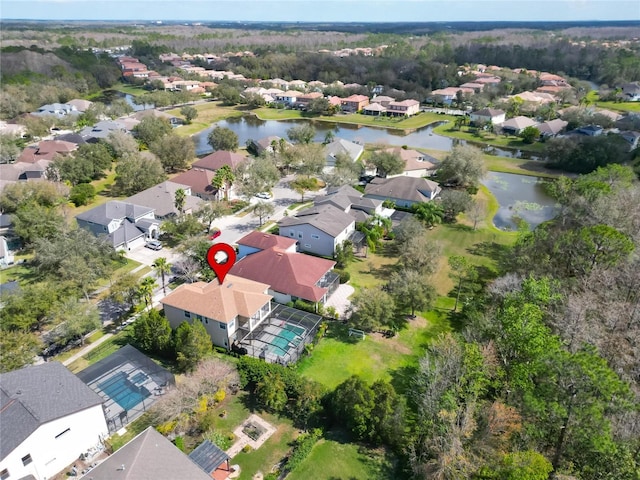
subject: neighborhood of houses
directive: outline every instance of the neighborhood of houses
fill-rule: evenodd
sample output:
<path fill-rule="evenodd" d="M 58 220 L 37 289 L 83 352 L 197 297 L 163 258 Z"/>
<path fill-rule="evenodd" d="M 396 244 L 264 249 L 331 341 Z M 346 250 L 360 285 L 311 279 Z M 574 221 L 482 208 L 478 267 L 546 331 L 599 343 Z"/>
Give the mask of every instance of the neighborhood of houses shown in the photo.
<path fill-rule="evenodd" d="M 326 305 L 341 287 L 339 275 L 334 272 L 336 249 L 349 241 L 357 252 L 365 248 L 364 237 L 355 226 L 377 215 L 395 220 L 397 212 L 386 204 L 408 209 L 416 204 L 435 200 L 442 188 L 431 179 L 439 162 L 425 153 L 407 148 L 391 147 L 386 150 L 399 156 L 406 166 L 399 175 L 372 178 L 362 192 L 350 186 L 328 188 L 312 199 L 311 205 L 278 219 L 278 234 L 253 230 L 236 239 L 237 260 L 223 281 L 183 283 L 158 301 L 172 327 L 196 320 L 201 321 L 215 346 L 285 365 L 297 361 L 319 327 L 322 316 L 290 307 L 295 300 Z M 64 470 L 96 480 L 136 478 L 137 470 L 163 478 L 224 479 L 234 475 L 231 455 L 207 440 L 187 456 L 153 428 L 145 430 L 111 456 L 104 456 L 104 439 L 145 413 L 175 382 L 173 375 L 130 345 L 76 374 L 54 360 L 0 375 L 0 479 L 50 479 Z M 129 254 L 160 238 L 162 220 L 198 211 L 203 202 L 221 199 L 221 192 L 211 184 L 216 172 L 226 166 L 233 170 L 252 159 L 244 154 L 218 150 L 195 161 L 191 168 L 159 184 L 124 199 L 108 201 L 75 216 L 78 226 L 109 240 L 113 248 Z M 112 131 L 130 133 L 145 115 L 158 115 L 178 125 L 180 120 L 154 108 L 114 120 L 103 119 L 91 126 L 27 146 L 14 163 L 0 165 L 0 189 L 14 182 L 47 181 L 47 169 L 56 156 L 72 156 L 80 144 L 105 141 Z M 211 78 L 205 81 L 160 76 L 129 55 L 116 58 L 124 76 L 162 83 L 164 90 L 184 90 L 205 95 L 222 79 L 250 81 L 241 75 L 193 66 L 186 55 L 166 54 L 159 58 L 186 73 Z M 544 138 L 559 135 L 601 135 L 607 131 L 595 123 L 566 132 L 567 121 L 559 119 L 541 121 L 531 116 L 518 115 L 508 118 L 504 110 L 489 107 L 467 113 L 471 123 L 517 135 L 534 126 Z M 325 83 L 274 78 L 246 88 L 243 93 L 259 95 L 266 103 L 305 110 L 317 98 L 324 98 Z M 398 100 L 379 89 L 371 96 L 355 93 L 343 98 L 327 97 L 329 103 L 345 113 L 410 117 L 421 112 L 421 100 L 411 99 Z M 476 76 L 474 81 L 433 91 L 431 101 L 449 106 L 461 96 L 474 95 L 502 82 L 501 68 L 479 65 L 462 71 Z M 564 78 L 549 73 L 527 71 L 542 83 L 535 91 L 512 94 L 526 106 L 557 102 L 561 92 L 572 88 Z M 324 145 L 325 171 L 331 171 L 340 155 L 357 162 L 364 153 L 363 145 L 338 138 Z M 77 99 L 63 104 L 42 105 L 32 116 L 76 117 L 91 106 L 91 102 Z M 4 218 L 0 240 L 0 264 L 5 267 L 15 262 Z M 268 137 L 252 142 L 258 154 L 269 153 L 281 138 Z M 630 149 L 638 147 L 640 132 L 621 129 L 611 130 L 629 141 Z M 627 101 L 640 101 L 640 84 L 621 86 Z M 623 116 L 610 110 L 570 107 L 601 114 L 618 123 Z M 2 123 L 0 131 L 25 134 L 18 124 Z M 179 212 L 175 200 L 178 189 L 185 193 L 185 203 Z M 363 87 L 335 82 L 346 89 Z M 339 56 L 351 53 L 326 52 Z M 373 50 L 355 54 L 376 54 Z"/>

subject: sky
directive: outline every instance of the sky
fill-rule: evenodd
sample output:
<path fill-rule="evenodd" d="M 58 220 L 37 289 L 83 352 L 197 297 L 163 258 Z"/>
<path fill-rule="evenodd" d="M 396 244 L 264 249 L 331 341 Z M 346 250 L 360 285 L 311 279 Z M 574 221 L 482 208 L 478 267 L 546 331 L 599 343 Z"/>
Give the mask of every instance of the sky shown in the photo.
<path fill-rule="evenodd" d="M 158 21 L 277 21 L 342 22 L 389 22 L 518 21 L 640 20 L 640 0 L 277 0 L 34 0 L 0 0 L 0 19 L 69 20 L 135 20 Z"/>

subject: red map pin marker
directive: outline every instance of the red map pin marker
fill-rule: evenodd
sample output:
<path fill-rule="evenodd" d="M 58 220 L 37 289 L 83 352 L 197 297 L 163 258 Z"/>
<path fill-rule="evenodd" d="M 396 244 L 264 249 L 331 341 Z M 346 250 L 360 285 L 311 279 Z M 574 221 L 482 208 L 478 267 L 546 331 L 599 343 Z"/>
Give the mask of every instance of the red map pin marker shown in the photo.
<path fill-rule="evenodd" d="M 209 265 L 215 273 L 219 281 L 221 286 L 225 277 L 236 261 L 236 253 L 234 249 L 231 245 L 224 243 L 217 243 L 210 247 L 207 253 L 207 261 Z M 216 262 L 216 254 L 219 252 L 224 252 L 227 257 L 225 261 L 221 262 Z"/>

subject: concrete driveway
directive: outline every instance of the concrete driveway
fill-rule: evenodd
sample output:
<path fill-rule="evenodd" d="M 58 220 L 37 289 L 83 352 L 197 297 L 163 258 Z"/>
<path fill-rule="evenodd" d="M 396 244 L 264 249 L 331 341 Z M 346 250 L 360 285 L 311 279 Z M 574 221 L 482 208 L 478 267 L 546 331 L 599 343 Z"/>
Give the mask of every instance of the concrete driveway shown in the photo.
<path fill-rule="evenodd" d="M 150 266 L 154 264 L 156 259 L 162 257 L 166 258 L 170 263 L 178 259 L 179 255 L 165 246 L 160 250 L 153 250 L 142 246 L 127 252 L 126 257 L 145 265 Z"/>

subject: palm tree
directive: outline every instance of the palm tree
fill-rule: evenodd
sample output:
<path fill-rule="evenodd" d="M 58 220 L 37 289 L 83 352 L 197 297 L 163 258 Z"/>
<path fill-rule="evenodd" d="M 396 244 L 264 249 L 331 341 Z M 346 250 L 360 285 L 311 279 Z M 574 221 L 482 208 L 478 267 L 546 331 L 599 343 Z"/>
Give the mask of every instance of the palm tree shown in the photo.
<path fill-rule="evenodd" d="M 224 198 L 227 202 L 228 200 L 229 191 L 233 183 L 236 179 L 236 177 L 232 170 L 228 165 L 224 165 L 224 166 L 217 170 L 213 179 L 212 180 L 212 185 L 219 190 L 224 186 Z"/>
<path fill-rule="evenodd" d="M 145 302 L 145 309 L 149 308 L 152 304 L 153 292 L 157 284 L 154 278 L 147 276 L 140 283 L 138 288 L 138 292 L 139 296 L 143 298 Z"/>
<path fill-rule="evenodd" d="M 432 228 L 436 224 L 441 223 L 444 216 L 443 208 L 439 204 L 432 202 L 422 202 L 414 205 L 413 210 L 417 218 L 426 224 L 427 227 Z"/>
<path fill-rule="evenodd" d="M 160 274 L 162 281 L 162 286 L 164 294 L 166 295 L 166 290 L 165 275 L 171 272 L 171 264 L 167 260 L 167 259 L 163 257 L 158 257 L 153 265 L 155 271 Z"/>
<path fill-rule="evenodd" d="M 186 194 L 184 190 L 182 189 L 176 189 L 175 194 L 174 205 L 178 211 L 180 215 L 184 213 L 184 209 L 186 200 Z"/>

